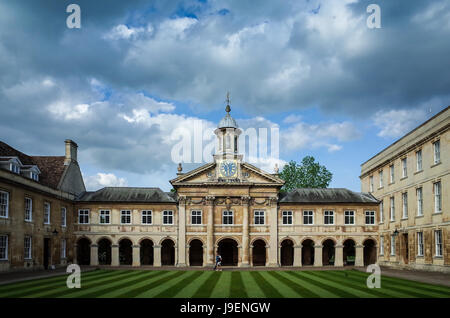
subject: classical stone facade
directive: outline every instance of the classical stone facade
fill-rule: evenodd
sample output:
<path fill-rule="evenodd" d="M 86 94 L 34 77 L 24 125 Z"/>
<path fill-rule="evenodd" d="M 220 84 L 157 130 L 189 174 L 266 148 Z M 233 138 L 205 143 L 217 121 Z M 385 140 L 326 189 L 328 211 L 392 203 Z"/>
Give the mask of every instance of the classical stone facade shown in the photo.
<path fill-rule="evenodd" d="M 450 271 L 450 156 L 450 106 L 407 134 L 366 162 L 361 165 L 361 179 L 362 191 L 369 192 L 381 201 L 380 207 L 379 238 L 380 244 L 378 252 L 380 264 L 396 267 L 444 271 Z"/>

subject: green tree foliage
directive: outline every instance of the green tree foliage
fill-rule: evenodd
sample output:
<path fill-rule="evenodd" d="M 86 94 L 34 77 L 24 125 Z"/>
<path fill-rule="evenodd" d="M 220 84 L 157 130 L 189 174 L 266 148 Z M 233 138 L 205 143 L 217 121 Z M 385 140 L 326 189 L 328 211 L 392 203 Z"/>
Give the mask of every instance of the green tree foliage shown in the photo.
<path fill-rule="evenodd" d="M 285 166 L 280 174 L 281 179 L 285 180 L 285 183 L 281 190 L 287 192 L 297 188 L 327 188 L 332 179 L 332 173 L 324 166 L 315 161 L 315 158 L 311 156 L 307 156 L 302 159 L 301 165 L 292 160 Z"/>

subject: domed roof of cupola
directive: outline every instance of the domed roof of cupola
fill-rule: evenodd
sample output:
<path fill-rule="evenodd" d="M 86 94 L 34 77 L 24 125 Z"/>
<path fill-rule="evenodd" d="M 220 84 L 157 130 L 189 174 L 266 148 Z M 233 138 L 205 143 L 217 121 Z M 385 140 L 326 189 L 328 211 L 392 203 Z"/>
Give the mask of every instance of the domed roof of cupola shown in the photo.
<path fill-rule="evenodd" d="M 218 128 L 238 128 L 238 126 L 234 118 L 231 117 L 230 113 L 231 109 L 229 105 L 227 105 L 226 110 L 227 114 L 225 116 L 219 123 Z"/>

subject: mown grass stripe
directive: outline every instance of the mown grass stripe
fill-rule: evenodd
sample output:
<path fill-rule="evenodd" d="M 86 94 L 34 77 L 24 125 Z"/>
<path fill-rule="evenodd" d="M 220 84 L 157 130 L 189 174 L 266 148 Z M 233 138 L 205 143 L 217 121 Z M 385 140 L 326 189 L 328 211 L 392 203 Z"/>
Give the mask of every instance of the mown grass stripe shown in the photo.
<path fill-rule="evenodd" d="M 245 271 L 241 273 L 243 284 L 246 291 L 247 291 L 248 297 L 253 298 L 262 298 L 266 296 L 259 286 L 254 278 L 250 273 L 252 273 L 248 271 Z"/>
<path fill-rule="evenodd" d="M 192 273 L 194 274 L 189 275 L 174 285 L 162 291 L 154 296 L 156 298 L 170 298 L 177 294 L 181 290 L 192 284 L 196 285 L 197 283 L 197 278 L 203 274 L 201 271 L 196 271 Z"/>
<path fill-rule="evenodd" d="M 278 290 L 282 297 L 287 298 L 299 298 L 298 294 L 287 285 L 281 281 L 280 281 L 268 272 L 264 271 L 265 272 L 261 272 L 261 274 L 265 279 L 268 283 Z"/>
<path fill-rule="evenodd" d="M 275 288 L 262 276 L 260 272 L 255 271 L 251 271 L 250 274 L 263 292 L 266 298 L 283 298 L 283 295 Z"/>
<path fill-rule="evenodd" d="M 230 292 L 230 298 L 247 298 L 248 296 L 242 280 L 241 272 L 237 271 L 233 271 L 231 276 L 231 280 L 230 289 L 229 294 Z"/>
<path fill-rule="evenodd" d="M 56 276 L 29 280 L 20 282 L 4 284 L 5 285 L 0 285 L 0 295 L 6 293 L 11 292 L 25 288 L 30 288 L 36 286 L 41 286 L 44 284 L 50 284 L 59 281 L 67 279 L 68 274 L 64 274 Z M 95 271 L 83 272 L 81 274 L 82 279 L 85 277 L 95 276 L 100 274 L 100 275 L 105 273 L 105 271 L 99 271 Z"/>
<path fill-rule="evenodd" d="M 327 272 L 311 271 L 311 274 L 334 282 L 340 284 L 357 289 L 363 292 L 367 292 L 375 295 L 378 297 L 385 297 L 389 298 L 394 297 L 407 297 L 407 294 L 395 292 L 387 290 L 375 289 L 370 289 L 366 286 L 365 281 L 360 280 L 353 277 L 347 276 L 341 276 L 340 273 L 331 272 Z"/>
<path fill-rule="evenodd" d="M 299 296 L 303 298 L 309 298 L 320 297 L 320 295 L 310 291 L 303 286 L 284 276 L 280 275 L 280 273 L 272 271 L 268 272 L 268 273 L 278 280 L 282 282 L 291 289 Z"/>
<path fill-rule="evenodd" d="M 176 272 L 166 271 L 167 275 L 163 275 L 162 277 L 157 277 L 155 280 L 154 278 L 143 280 L 134 286 L 130 285 L 130 288 L 125 290 L 120 290 L 120 294 L 117 294 L 113 297 L 128 298 L 132 298 L 137 297 L 146 292 L 160 285 L 164 284 L 177 277 L 183 275 L 183 271 L 174 271 Z"/>
<path fill-rule="evenodd" d="M 215 287 L 212 291 L 210 297 L 215 298 L 228 298 L 229 296 L 230 287 L 231 281 L 231 272 L 227 271 L 228 272 L 222 272 L 218 281 Z"/>
<path fill-rule="evenodd" d="M 189 298 L 194 297 L 195 293 L 196 294 L 200 287 L 204 285 L 205 283 L 214 273 L 213 271 L 203 271 L 201 275 L 195 280 L 195 284 L 189 284 L 184 288 L 183 288 L 177 293 L 172 297 L 176 298 Z"/>
<path fill-rule="evenodd" d="M 107 284 L 104 284 L 100 286 L 94 287 L 78 294 L 76 297 L 81 298 L 88 298 L 103 297 L 107 294 L 113 292 L 117 292 L 124 288 L 140 282 L 144 278 L 156 276 L 160 275 L 163 273 L 154 272 L 150 271 L 150 272 L 143 271 L 145 272 L 138 272 L 133 275 L 126 277 L 122 279 L 116 280 Z"/>
<path fill-rule="evenodd" d="M 222 272 L 212 272 L 212 273 L 208 278 L 198 289 L 193 296 L 195 298 L 206 298 L 211 297 L 212 293 L 220 278 L 222 274 Z"/>
<path fill-rule="evenodd" d="M 51 284 L 45 284 L 45 283 L 38 286 L 34 286 L 30 288 L 23 289 L 12 294 L 6 297 L 9 297 L 7 298 L 13 297 L 17 298 L 22 297 L 33 297 L 38 294 L 57 289 L 63 287 L 67 287 L 66 284 L 67 277 L 64 277 L 66 278 L 59 281 L 50 283 Z M 84 278 L 84 281 L 96 280 L 98 277 L 98 275 L 94 276 L 96 277 L 91 276 L 87 278 Z M 107 274 L 103 274 L 102 277 Z"/>
<path fill-rule="evenodd" d="M 88 281 L 86 280 L 81 280 L 81 289 L 69 289 L 65 285 L 55 290 L 48 291 L 38 294 L 33 294 L 32 297 L 38 297 L 53 298 L 62 297 L 66 295 L 72 295 L 78 292 L 85 291 L 92 287 L 103 286 L 110 283 L 127 278 L 136 274 L 132 271 L 123 271 L 117 272 L 111 271 L 107 276 L 103 276 L 99 278 L 93 278 Z"/>
<path fill-rule="evenodd" d="M 374 296 L 369 294 L 361 295 L 360 291 L 354 289 L 354 288 L 342 286 L 342 285 L 327 281 L 323 279 L 314 276 L 310 274 L 311 271 L 303 271 L 301 272 L 293 272 L 293 274 L 300 278 L 305 280 L 312 284 L 316 285 L 337 295 L 340 297 L 349 298 L 370 297 Z"/>
<path fill-rule="evenodd" d="M 297 284 L 301 286 L 311 293 L 311 295 L 302 296 L 305 297 L 313 298 L 311 297 L 330 298 L 335 298 L 339 296 L 323 288 L 319 287 L 318 286 L 298 277 L 299 276 L 292 275 L 292 271 L 283 271 L 279 273 L 282 277 L 283 276 Z"/>
<path fill-rule="evenodd" d="M 187 277 L 191 277 L 194 273 L 198 273 L 197 272 L 189 271 L 185 271 L 180 275 L 176 277 L 169 280 L 162 284 L 156 284 L 149 289 L 139 295 L 135 297 L 142 298 L 153 298 L 157 295 L 171 288 L 176 285 Z"/>
<path fill-rule="evenodd" d="M 450 288 L 442 285 L 434 285 L 426 283 L 400 278 L 385 276 L 382 275 L 382 282 L 393 283 L 397 285 L 407 286 L 409 288 L 413 287 L 416 288 L 426 290 L 431 292 L 435 292 L 440 293 L 450 298 Z M 371 274 L 354 270 L 351 272 L 359 276 L 366 278 Z"/>

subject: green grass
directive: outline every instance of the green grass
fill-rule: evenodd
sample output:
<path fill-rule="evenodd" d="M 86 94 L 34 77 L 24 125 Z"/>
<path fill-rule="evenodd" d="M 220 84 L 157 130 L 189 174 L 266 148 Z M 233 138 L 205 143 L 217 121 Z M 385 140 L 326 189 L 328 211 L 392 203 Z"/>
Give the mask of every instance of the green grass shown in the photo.
<path fill-rule="evenodd" d="M 435 297 L 450 298 L 450 288 L 448 287 L 389 277 L 382 277 L 380 289 L 369 289 L 366 285 L 367 273 L 352 270 L 344 271 L 333 270 L 323 271 L 229 271 L 215 272 L 210 270 L 200 271 L 163 271 L 127 270 L 110 270 L 102 269 L 81 274 L 81 289 L 70 289 L 66 287 L 66 275 L 48 278 L 32 280 L 4 285 L 0 285 L 0 298 L 10 297 L 19 298 L 25 297 L 44 298 L 76 297 L 87 298 L 105 297 L 109 298 L 132 297 L 172 298 L 176 297 L 189 298 L 193 297 L 234 298 L 375 298 L 381 297 L 388 298 L 426 298 Z"/>

